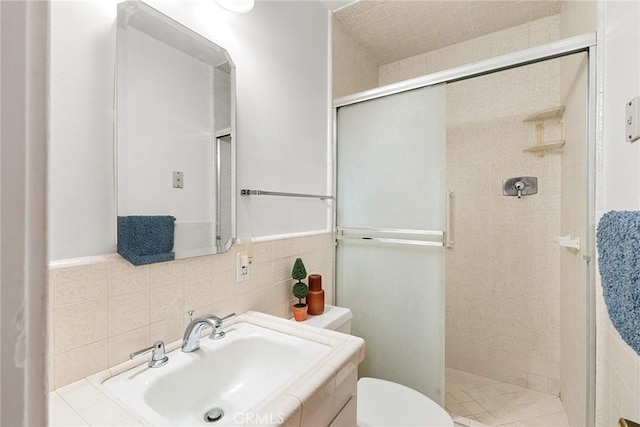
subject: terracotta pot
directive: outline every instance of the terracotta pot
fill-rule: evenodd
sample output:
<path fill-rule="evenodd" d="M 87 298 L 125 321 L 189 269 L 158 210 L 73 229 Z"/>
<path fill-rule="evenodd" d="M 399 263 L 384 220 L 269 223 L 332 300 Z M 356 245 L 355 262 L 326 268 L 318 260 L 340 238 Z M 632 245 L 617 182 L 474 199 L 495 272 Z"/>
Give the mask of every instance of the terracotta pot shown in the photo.
<path fill-rule="evenodd" d="M 298 321 L 302 321 L 306 320 L 308 307 L 305 303 L 302 307 L 296 307 L 297 304 L 292 307 L 295 320 Z"/>

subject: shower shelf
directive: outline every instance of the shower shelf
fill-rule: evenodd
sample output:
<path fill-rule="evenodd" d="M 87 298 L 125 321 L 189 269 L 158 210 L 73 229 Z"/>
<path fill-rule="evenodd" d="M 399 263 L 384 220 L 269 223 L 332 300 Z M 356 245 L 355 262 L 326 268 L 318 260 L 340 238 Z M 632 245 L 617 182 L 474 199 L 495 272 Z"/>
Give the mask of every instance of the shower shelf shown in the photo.
<path fill-rule="evenodd" d="M 562 119 L 565 110 L 565 106 L 560 106 L 549 109 L 527 116 L 522 122 L 540 122 L 553 119 Z"/>
<path fill-rule="evenodd" d="M 533 153 L 539 156 L 544 156 L 545 153 L 550 152 L 558 152 L 563 149 L 565 144 L 564 135 L 564 123 L 563 123 L 565 107 L 563 106 L 552 108 L 527 116 L 523 121 L 524 123 L 531 122 L 535 122 L 535 144 L 524 149 L 523 152 Z M 556 120 L 562 125 L 562 139 L 545 142 L 544 139 L 544 122 L 550 120 Z"/>
<path fill-rule="evenodd" d="M 557 140 L 555 141 L 548 142 L 541 144 L 537 144 L 524 149 L 523 148 L 523 152 L 540 153 L 540 152 L 553 151 L 558 150 L 563 148 L 565 144 L 565 140 Z"/>

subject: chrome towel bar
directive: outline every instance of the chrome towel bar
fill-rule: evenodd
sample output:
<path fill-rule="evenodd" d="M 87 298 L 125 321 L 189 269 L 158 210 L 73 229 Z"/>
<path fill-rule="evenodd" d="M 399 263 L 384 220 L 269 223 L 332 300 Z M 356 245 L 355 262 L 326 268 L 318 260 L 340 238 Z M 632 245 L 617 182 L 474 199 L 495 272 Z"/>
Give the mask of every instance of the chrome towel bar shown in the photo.
<path fill-rule="evenodd" d="M 334 198 L 333 196 L 325 195 L 320 195 L 299 193 L 277 192 L 260 190 L 256 190 L 242 189 L 240 194 L 243 196 L 256 195 L 266 195 L 275 196 L 290 197 L 313 198 L 317 198 L 323 200 L 333 200 Z"/>
<path fill-rule="evenodd" d="M 358 240 L 370 242 L 408 245 L 421 246 L 428 246 L 443 247 L 445 240 L 445 232 L 441 230 L 426 230 L 404 229 L 374 228 L 338 227 L 337 228 L 336 240 Z M 411 239 L 380 237 L 370 235 L 376 233 L 399 234 L 418 236 L 436 236 L 441 238 L 437 241 L 431 241 Z M 358 233 L 358 235 L 343 235 L 342 232 L 351 232 Z"/>

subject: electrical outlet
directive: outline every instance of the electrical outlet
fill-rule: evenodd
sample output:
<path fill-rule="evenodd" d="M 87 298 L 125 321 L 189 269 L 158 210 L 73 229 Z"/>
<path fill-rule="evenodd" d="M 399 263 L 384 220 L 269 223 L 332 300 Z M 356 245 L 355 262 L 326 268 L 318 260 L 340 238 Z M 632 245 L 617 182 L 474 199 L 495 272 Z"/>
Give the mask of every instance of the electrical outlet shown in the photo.
<path fill-rule="evenodd" d="M 247 254 L 238 253 L 236 256 L 236 281 L 239 282 L 244 281 L 249 279 L 250 275 L 250 259 Z"/>

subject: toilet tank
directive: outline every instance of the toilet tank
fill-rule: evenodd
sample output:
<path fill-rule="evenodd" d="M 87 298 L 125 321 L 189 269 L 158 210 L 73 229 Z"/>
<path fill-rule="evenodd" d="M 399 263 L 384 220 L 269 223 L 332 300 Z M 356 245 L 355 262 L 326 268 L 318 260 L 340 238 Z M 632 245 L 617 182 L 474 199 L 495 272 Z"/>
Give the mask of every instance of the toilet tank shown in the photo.
<path fill-rule="evenodd" d="M 302 323 L 312 326 L 349 334 L 351 333 L 351 324 L 352 314 L 351 309 L 329 305 L 325 305 L 324 313 L 319 315 L 308 315 L 306 320 Z"/>

